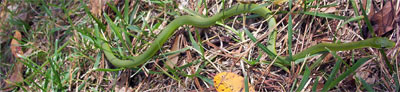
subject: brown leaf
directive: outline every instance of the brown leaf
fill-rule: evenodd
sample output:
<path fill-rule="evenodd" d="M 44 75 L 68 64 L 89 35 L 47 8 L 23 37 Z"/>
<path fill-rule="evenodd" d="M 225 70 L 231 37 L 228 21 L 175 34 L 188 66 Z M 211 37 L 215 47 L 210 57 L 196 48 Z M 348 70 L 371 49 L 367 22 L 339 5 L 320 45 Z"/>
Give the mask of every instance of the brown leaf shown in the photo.
<path fill-rule="evenodd" d="M 182 41 L 186 41 L 183 39 L 185 39 L 183 35 L 181 34 L 179 34 L 179 35 L 175 37 L 173 44 L 172 48 L 171 46 L 171 51 L 176 51 L 180 49 L 182 49 L 183 46 Z M 178 53 L 168 56 L 168 61 L 166 62 L 166 66 L 167 65 L 172 68 L 174 68 L 174 67 L 177 63 L 179 59 L 179 53 Z"/>
<path fill-rule="evenodd" d="M 381 36 L 387 32 L 393 29 L 393 25 L 392 25 L 394 18 L 394 12 L 393 8 L 395 8 L 391 5 L 394 5 L 389 1 L 387 1 L 382 9 L 373 15 L 371 19 L 370 19 L 374 27 L 375 31 L 379 37 L 380 36 Z"/>
<path fill-rule="evenodd" d="M 89 2 L 91 10 L 89 11 L 95 16 L 101 16 L 102 14 L 103 9 L 104 11 L 105 5 L 106 3 L 110 1 L 108 0 L 90 0 Z"/>
<path fill-rule="evenodd" d="M 321 8 L 320 11 L 326 13 L 333 13 L 337 10 L 336 7 L 328 7 L 326 8 Z"/>
<path fill-rule="evenodd" d="M 15 57 L 20 57 L 16 54 L 22 55 L 23 53 L 19 43 L 17 40 L 21 40 L 21 33 L 17 30 L 16 29 L 14 36 L 12 36 L 16 39 L 12 39 L 10 48 L 12 53 Z"/>
<path fill-rule="evenodd" d="M 373 5 L 371 5 L 371 9 L 369 15 L 368 14 L 368 19 L 369 19 L 373 27 L 374 33 L 375 31 L 376 36 L 381 36 L 379 37 L 385 36 L 390 33 L 394 28 L 393 23 L 394 25 L 395 16 L 394 9 L 392 1 L 387 1 L 383 7 L 382 9 L 375 13 Z M 371 36 L 367 30 L 367 26 L 364 25 L 362 34 L 364 38 L 372 37 Z"/>
<path fill-rule="evenodd" d="M 362 2 L 362 8 L 365 9 L 366 9 L 367 1 L 368 0 L 362 0 L 361 4 Z"/>
<path fill-rule="evenodd" d="M 5 88 L 8 88 L 3 91 L 11 90 L 13 89 L 13 85 L 15 85 L 15 83 L 22 82 L 23 82 L 23 74 L 22 76 L 23 68 L 23 64 L 20 62 L 16 62 L 13 68 L 13 72 L 12 73 L 10 77 L 9 75 L 9 78 L 5 80 L 6 84 Z M 17 30 L 16 29 L 14 36 L 15 39 L 12 39 L 10 48 L 13 55 L 18 59 L 20 59 L 21 58 L 17 55 L 23 55 L 22 48 L 21 50 L 20 43 L 16 40 L 21 40 L 21 35 L 19 31 Z"/>
<path fill-rule="evenodd" d="M 372 17 L 374 15 L 375 11 L 375 9 L 372 3 L 372 1 L 368 3 L 371 3 L 369 7 L 369 14 L 368 15 Z M 367 4 L 367 0 L 362 0 L 362 7 L 363 9 L 367 9 L 367 5 L 366 7 Z M 368 12 L 368 11 L 367 10 L 367 12 Z M 361 13 L 361 15 L 362 15 L 362 14 Z M 369 16 L 369 18 L 370 18 L 370 17 Z"/>

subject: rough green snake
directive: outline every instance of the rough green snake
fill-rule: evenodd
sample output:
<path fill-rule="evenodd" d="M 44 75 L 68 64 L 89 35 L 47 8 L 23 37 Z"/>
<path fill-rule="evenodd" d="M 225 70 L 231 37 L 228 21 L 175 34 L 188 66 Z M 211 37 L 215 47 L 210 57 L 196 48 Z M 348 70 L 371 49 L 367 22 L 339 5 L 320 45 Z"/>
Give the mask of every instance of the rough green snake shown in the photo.
<path fill-rule="evenodd" d="M 115 66 L 119 67 L 132 68 L 139 66 L 143 64 L 153 57 L 165 42 L 172 36 L 176 29 L 183 25 L 191 25 L 197 27 L 202 27 L 202 28 L 211 26 L 216 24 L 216 21 L 222 20 L 232 16 L 244 13 L 254 13 L 264 17 L 265 18 L 269 17 L 270 10 L 262 6 L 255 4 L 239 4 L 228 9 L 211 17 L 189 16 L 191 15 L 181 16 L 175 19 L 166 26 L 152 43 L 148 49 L 140 55 L 135 57 L 131 60 L 122 60 L 118 58 L 113 54 L 109 45 L 107 42 L 103 42 L 102 45 L 103 51 L 105 55 L 109 62 L 110 62 Z M 339 51 L 355 49 L 360 48 L 370 47 L 379 48 L 387 48 L 394 47 L 395 43 L 387 38 L 375 37 L 377 38 L 372 38 L 365 40 L 354 42 L 337 44 L 331 43 L 321 43 L 311 47 L 297 54 L 293 55 L 293 60 L 299 59 L 304 57 L 310 54 L 315 54 L 320 52 L 327 51 L 326 48 L 330 49 L 332 51 Z M 285 56 L 281 58 L 286 58 Z"/>

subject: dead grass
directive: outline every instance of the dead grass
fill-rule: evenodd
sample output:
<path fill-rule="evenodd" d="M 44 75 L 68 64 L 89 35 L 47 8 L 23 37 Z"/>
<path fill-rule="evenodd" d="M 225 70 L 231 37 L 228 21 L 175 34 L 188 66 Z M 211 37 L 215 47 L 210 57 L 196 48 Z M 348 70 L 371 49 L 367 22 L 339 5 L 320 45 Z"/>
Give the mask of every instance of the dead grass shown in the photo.
<path fill-rule="evenodd" d="M 7 79 L 13 71 L 11 67 L 16 61 L 9 50 L 12 33 L 14 29 L 22 30 L 23 38 L 22 48 L 29 59 L 25 59 L 29 64 L 36 63 L 40 72 L 36 72 L 29 66 L 23 74 L 26 81 L 13 90 L 21 90 L 36 91 L 40 90 L 49 91 L 113 91 L 166 91 L 170 92 L 177 91 L 216 91 L 209 83 L 218 72 L 232 72 L 249 77 L 249 82 L 255 87 L 256 91 L 290 91 L 294 85 L 296 88 L 303 77 L 303 63 L 295 65 L 289 68 L 290 72 L 286 72 L 278 67 L 263 63 L 261 61 L 271 61 L 268 56 L 245 35 L 243 29 L 247 28 L 261 43 L 267 45 L 268 29 L 267 22 L 260 18 L 253 18 L 248 14 L 244 14 L 233 17 L 223 24 L 236 30 L 239 34 L 222 26 L 213 26 L 209 28 L 197 28 L 186 26 L 179 28 L 175 34 L 163 47 L 158 58 L 153 58 L 141 68 L 129 69 L 124 69 L 120 71 L 99 71 L 95 69 L 116 69 L 106 59 L 100 50 L 90 38 L 97 26 L 84 10 L 82 2 L 74 0 L 70 1 L 15 1 L 3 0 L 0 9 L 1 28 L 0 33 L 0 53 L 1 87 L 6 84 L 3 80 Z M 106 37 L 110 39 L 116 51 L 122 51 L 122 58 L 128 58 L 144 51 L 148 45 L 146 41 L 152 41 L 155 37 L 168 23 L 178 16 L 188 14 L 184 9 L 193 10 L 200 14 L 210 16 L 237 3 L 236 1 L 230 0 L 224 2 L 216 1 L 209 1 L 200 4 L 196 1 L 190 0 L 183 0 L 171 2 L 165 1 L 133 1 L 128 4 L 129 20 L 126 24 L 115 18 L 119 16 L 106 2 L 113 4 L 123 14 L 128 10 L 123 9 L 125 0 L 116 0 L 112 2 L 105 0 L 90 0 L 84 2 L 88 4 L 91 12 L 105 24 L 108 25 L 104 17 L 105 13 L 117 23 L 128 29 L 130 33 L 140 38 L 129 36 L 131 40 L 129 44 L 134 48 L 125 48 L 121 41 L 114 35 L 109 27 L 103 31 Z M 303 0 L 297 0 L 293 5 L 294 12 L 292 16 L 293 30 L 292 49 L 294 54 L 299 52 L 313 45 L 323 42 L 332 42 L 336 41 L 347 42 L 358 41 L 364 39 L 361 34 L 363 29 L 359 26 L 366 26 L 362 20 L 339 26 L 346 21 L 295 13 L 304 9 Z M 388 68 L 378 49 L 367 48 L 348 51 L 336 52 L 345 62 L 351 65 L 361 57 L 373 57 L 337 85 L 330 91 L 365 91 L 360 81 L 356 77 L 362 78 L 377 91 L 396 91 L 396 79 L 400 79 L 389 72 Z M 276 48 L 279 55 L 288 57 L 288 12 L 288 2 L 280 5 L 269 5 L 270 10 L 278 12 L 274 15 L 277 21 L 276 31 L 278 29 Z M 362 14 L 355 11 L 348 0 L 321 0 L 320 2 L 314 1 L 308 6 L 319 6 L 315 8 L 306 8 L 310 12 L 315 11 L 343 16 L 356 17 L 355 13 Z M 315 83 L 317 90 L 322 89 L 337 60 L 329 54 L 323 59 L 323 63 L 311 70 L 311 80 L 303 91 L 310 91 Z M 398 74 L 399 57 L 400 31 L 400 20 L 394 16 L 393 31 L 384 36 L 396 42 L 396 47 L 385 51 L 388 58 Z M 180 45 L 180 49 L 190 46 L 194 47 L 190 40 L 189 32 L 194 35 L 194 39 L 201 42 L 200 46 L 204 47 L 204 53 L 191 49 L 175 55 L 180 58 L 173 58 L 174 69 L 165 68 L 165 58 L 171 59 L 174 57 L 164 57 L 160 55 L 170 52 L 175 45 Z M 373 1 L 376 12 L 383 7 L 383 0 Z M 304 65 L 311 66 L 319 57 L 308 58 Z M 399 17 L 399 1 L 393 1 L 395 8 L 394 12 Z M 21 23 L 15 20 L 20 18 L 20 14 L 27 13 L 27 19 Z M 338 70 L 338 75 L 343 73 L 350 67 L 344 65 Z M 130 29 L 131 25 L 136 25 L 143 34 Z M 194 63 L 188 67 L 178 68 L 189 63 Z M 334 7 L 321 7 L 335 3 Z M 244 23 L 243 16 L 249 17 Z M 60 78 L 59 82 L 55 82 L 55 78 Z M 27 24 L 31 28 L 23 28 Z M 266 1 L 256 3 L 271 3 Z M 51 69 L 53 65 L 58 67 Z M 178 7 L 186 7 L 183 9 Z M 180 40 L 176 40 L 179 36 Z"/>

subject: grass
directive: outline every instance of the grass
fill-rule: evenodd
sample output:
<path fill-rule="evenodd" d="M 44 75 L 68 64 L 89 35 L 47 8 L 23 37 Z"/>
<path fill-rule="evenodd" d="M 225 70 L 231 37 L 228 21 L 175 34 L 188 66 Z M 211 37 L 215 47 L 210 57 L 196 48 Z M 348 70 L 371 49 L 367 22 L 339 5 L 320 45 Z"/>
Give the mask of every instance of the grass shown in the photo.
<path fill-rule="evenodd" d="M 273 11 L 276 21 L 268 21 L 252 14 L 243 14 L 219 21 L 216 25 L 209 28 L 195 28 L 191 26 L 183 26 L 178 29 L 174 36 L 183 35 L 186 40 L 179 44 L 185 47 L 174 51 L 170 49 L 175 42 L 172 38 L 159 50 L 158 54 L 141 67 L 129 69 L 114 67 L 106 59 L 99 44 L 103 40 L 111 44 L 113 53 L 123 59 L 129 59 L 142 53 L 152 42 L 160 31 L 171 21 L 177 17 L 184 15 L 210 16 L 238 3 L 234 1 L 225 0 L 216 2 L 200 0 L 196 2 L 178 2 L 170 0 L 164 1 L 154 0 L 146 1 L 116 0 L 112 2 L 94 2 L 83 0 L 58 0 L 54 1 L 38 0 L 3 0 L 0 6 L 0 30 L 0 85 L 2 89 L 6 85 L 5 80 L 11 76 L 15 62 L 20 62 L 24 63 L 23 74 L 23 82 L 17 84 L 11 91 L 116 91 L 120 90 L 143 91 L 215 91 L 212 77 L 219 72 L 234 72 L 245 77 L 250 84 L 245 86 L 245 92 L 252 85 L 258 91 L 400 91 L 398 72 L 399 48 L 383 49 L 360 49 L 348 51 L 325 53 L 321 55 L 311 55 L 303 59 L 286 61 L 275 56 L 291 56 L 308 47 L 327 40 L 331 42 L 348 42 L 360 40 L 361 27 L 367 26 L 370 33 L 374 34 L 373 26 L 369 21 L 367 13 L 369 9 L 358 8 L 360 5 L 358 0 L 337 1 L 328 2 L 319 0 L 290 0 L 280 5 L 271 4 L 270 0 L 259 2 Z M 13 56 L 10 50 L 10 41 L 15 30 L 19 30 L 23 35 L 20 46 L 24 52 L 19 59 Z M 177 63 L 173 68 L 163 64 L 171 60 L 170 55 L 179 55 Z M 389 37 L 397 43 L 400 36 L 396 34 L 399 30 L 399 26 L 395 26 L 394 31 Z M 327 13 L 320 10 L 335 6 L 335 12 Z M 372 1 L 370 2 L 378 4 L 383 2 Z M 274 62 L 279 59 L 284 62 Z M 268 29 L 271 25 L 275 29 Z M 396 5 L 399 1 L 393 1 Z"/>

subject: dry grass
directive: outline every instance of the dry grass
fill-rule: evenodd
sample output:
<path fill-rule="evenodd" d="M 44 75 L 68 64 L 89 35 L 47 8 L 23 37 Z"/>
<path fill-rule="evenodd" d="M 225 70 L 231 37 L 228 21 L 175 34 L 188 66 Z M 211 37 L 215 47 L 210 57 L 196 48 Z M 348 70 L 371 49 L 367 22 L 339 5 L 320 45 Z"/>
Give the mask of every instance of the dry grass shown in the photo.
<path fill-rule="evenodd" d="M 110 27 L 102 31 L 111 42 L 116 52 L 123 58 L 127 59 L 144 51 L 149 44 L 155 37 L 168 23 L 178 16 L 190 14 L 185 10 L 191 10 L 203 15 L 211 16 L 239 2 L 232 0 L 222 2 L 213 0 L 202 3 L 194 0 L 166 1 L 156 1 L 150 2 L 146 0 L 128 2 L 128 10 L 124 9 L 124 0 L 116 0 L 107 5 L 108 0 L 91 0 L 82 2 L 77 0 L 65 1 L 37 1 L 33 0 L 19 1 L 2 0 L 0 8 L 0 19 L 4 22 L 0 24 L 0 57 L 0 79 L 5 81 L 12 73 L 11 67 L 17 60 L 13 57 L 9 48 L 13 30 L 22 30 L 23 39 L 21 44 L 27 58 L 23 60 L 34 68 L 26 66 L 24 74 L 25 83 L 12 90 L 45 91 L 126 91 L 215 91 L 214 87 L 209 83 L 218 72 L 232 72 L 249 77 L 249 82 L 255 87 L 256 91 L 290 91 L 297 87 L 304 76 L 304 68 L 310 66 L 317 60 L 319 56 L 308 58 L 306 62 L 289 67 L 289 72 L 285 72 L 282 68 L 263 63 L 272 60 L 243 33 L 246 27 L 262 44 L 267 45 L 267 38 L 269 34 L 267 21 L 261 18 L 250 16 L 253 14 L 242 14 L 225 20 L 229 22 L 223 23 L 226 27 L 216 25 L 209 28 L 198 28 L 187 26 L 179 28 L 174 35 L 162 48 L 157 58 L 153 58 L 141 68 L 117 70 L 97 70 L 101 69 L 119 69 L 109 64 L 99 47 L 91 40 L 97 25 L 84 11 L 83 5 L 88 4 L 91 13 L 102 21 L 105 25 L 109 25 L 103 15 L 108 15 L 119 27 L 128 29 L 128 33 L 135 35 L 119 40 Z M 398 91 L 400 86 L 395 84 L 400 79 L 396 74 L 400 73 L 398 69 L 400 36 L 400 20 L 395 17 L 393 31 L 384 36 L 396 42 L 396 47 L 384 51 L 394 67 L 396 73 L 391 73 L 383 57 L 377 49 L 368 48 L 337 52 L 347 65 L 343 65 L 339 68 L 337 76 L 344 73 L 359 59 L 365 57 L 373 57 L 334 87 L 330 91 L 366 91 L 361 82 L 356 78 L 363 78 L 375 91 Z M 364 39 L 361 34 L 363 29 L 359 26 L 366 26 L 363 20 L 356 21 L 340 26 L 347 20 L 340 20 L 303 14 L 298 12 L 304 10 L 303 0 L 297 0 L 293 5 L 292 23 L 293 27 L 292 52 L 297 53 L 313 45 L 323 42 L 332 42 L 336 41 L 347 42 L 358 41 Z M 276 31 L 277 30 L 276 48 L 279 55 L 288 57 L 288 2 L 280 5 L 272 5 L 266 6 L 275 12 L 274 16 L 277 21 Z M 317 0 L 311 2 L 308 6 L 320 6 L 315 8 L 309 8 L 305 10 L 311 12 L 315 11 L 342 16 L 355 17 L 355 13 L 361 14 L 361 12 L 355 12 L 349 0 Z M 323 58 L 323 63 L 311 70 L 310 80 L 305 87 L 304 91 L 311 91 L 315 83 L 318 91 L 322 89 L 337 60 L 338 59 L 329 54 Z M 170 52 L 173 45 L 180 45 L 181 49 L 189 46 L 195 48 L 194 44 L 190 41 L 189 32 L 193 35 L 195 40 L 199 41 L 204 49 L 203 53 L 194 49 L 184 51 L 178 54 L 178 59 L 160 55 Z M 115 19 L 119 16 L 109 5 L 116 7 L 124 17 L 127 10 L 129 14 L 127 23 L 123 23 L 124 18 Z M 176 66 L 173 70 L 165 67 L 166 58 L 171 59 Z M 376 11 L 383 8 L 383 0 L 374 1 Z M 392 2 L 398 8 L 393 11 L 399 16 L 399 1 Z M 178 68 L 189 63 L 194 63 L 188 67 Z M 321 6 L 336 4 L 336 6 L 328 7 Z M 259 1 L 261 5 L 270 1 Z M 6 83 L 1 81 L 0 86 L 3 87 Z M 249 18 L 243 21 L 243 15 Z M 227 29 L 228 26 L 236 30 Z M 140 31 L 131 29 L 135 27 Z M 182 40 L 176 42 L 178 37 Z M 130 38 L 130 43 L 125 39 Z"/>

